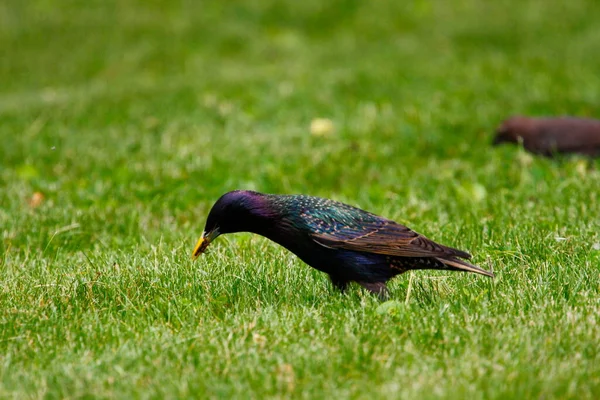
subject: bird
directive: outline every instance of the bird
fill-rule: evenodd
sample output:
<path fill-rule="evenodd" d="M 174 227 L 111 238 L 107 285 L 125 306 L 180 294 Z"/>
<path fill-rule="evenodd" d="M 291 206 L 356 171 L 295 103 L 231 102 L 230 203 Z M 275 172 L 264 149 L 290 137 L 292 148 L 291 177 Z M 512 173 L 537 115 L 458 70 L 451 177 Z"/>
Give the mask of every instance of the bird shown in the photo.
<path fill-rule="evenodd" d="M 493 278 L 494 274 L 464 260 L 472 258 L 469 253 L 439 244 L 394 221 L 337 201 L 305 195 L 285 195 L 267 194 L 246 190 L 234 190 L 221 196 L 209 212 L 202 235 L 193 250 L 192 259 L 198 258 L 219 235 L 240 232 L 249 232 L 264 236 L 289 250 L 310 266 L 328 274 L 333 286 L 344 292 L 351 282 L 356 282 L 370 292 L 384 299 L 389 295 L 386 284 L 391 278 L 410 270 L 430 269 L 472 272 Z"/>
<path fill-rule="evenodd" d="M 556 154 L 579 154 L 592 157 L 600 157 L 600 120 L 588 118 L 558 117 L 533 118 L 521 116 L 514 116 L 504 120 L 497 129 L 493 142 L 494 145 L 508 142 L 517 143 L 522 142 L 525 149 L 532 153 L 550 157 Z"/>

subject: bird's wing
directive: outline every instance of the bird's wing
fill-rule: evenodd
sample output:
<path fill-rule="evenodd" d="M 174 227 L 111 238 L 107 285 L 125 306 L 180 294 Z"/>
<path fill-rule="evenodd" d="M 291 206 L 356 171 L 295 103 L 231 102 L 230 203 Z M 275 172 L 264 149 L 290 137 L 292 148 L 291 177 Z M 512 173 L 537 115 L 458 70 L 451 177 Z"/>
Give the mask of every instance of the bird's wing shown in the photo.
<path fill-rule="evenodd" d="M 392 256 L 409 257 L 436 257 L 445 256 L 467 258 L 471 258 L 471 255 L 465 252 L 438 244 L 404 226 L 393 221 L 366 213 L 357 215 L 353 218 L 343 214 L 342 218 L 330 215 L 317 217 L 305 214 L 306 222 L 313 228 L 311 235 L 313 240 L 323 246 L 336 249 L 343 249 L 362 252 L 374 253 Z"/>

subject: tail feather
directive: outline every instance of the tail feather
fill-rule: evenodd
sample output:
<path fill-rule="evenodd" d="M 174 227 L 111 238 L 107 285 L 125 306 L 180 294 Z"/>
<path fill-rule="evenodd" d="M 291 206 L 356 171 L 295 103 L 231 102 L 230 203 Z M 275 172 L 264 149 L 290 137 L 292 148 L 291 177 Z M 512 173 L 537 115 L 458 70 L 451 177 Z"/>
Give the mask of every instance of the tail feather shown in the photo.
<path fill-rule="evenodd" d="M 467 259 L 471 259 L 472 255 L 464 251 L 454 248 L 446 246 L 442 246 L 448 253 L 449 254 L 444 257 L 460 258 Z"/>
<path fill-rule="evenodd" d="M 447 266 L 460 271 L 471 272 L 487 276 L 493 278 L 495 275 L 491 272 L 471 264 L 463 260 L 456 258 L 435 258 L 440 262 Z"/>

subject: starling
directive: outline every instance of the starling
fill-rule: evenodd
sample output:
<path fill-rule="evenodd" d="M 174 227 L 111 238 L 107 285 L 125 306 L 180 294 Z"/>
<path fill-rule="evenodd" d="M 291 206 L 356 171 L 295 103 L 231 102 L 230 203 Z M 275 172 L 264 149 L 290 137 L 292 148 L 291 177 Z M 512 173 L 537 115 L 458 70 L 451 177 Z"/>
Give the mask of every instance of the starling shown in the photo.
<path fill-rule="evenodd" d="M 467 252 L 440 245 L 398 223 L 352 206 L 331 200 L 303 195 L 281 195 L 263 194 L 252 191 L 238 190 L 224 194 L 213 206 L 208 216 L 204 231 L 193 252 L 193 258 L 198 257 L 216 237 L 222 234 L 240 232 L 252 232 L 266 237 L 291 251 L 307 264 L 329 275 L 334 286 L 343 292 L 350 282 L 355 282 L 383 298 L 387 294 L 386 282 L 393 277 L 409 270 L 424 269 L 435 269 L 473 272 L 493 278 L 494 274 L 462 260 L 472 258 Z"/>
<path fill-rule="evenodd" d="M 548 156 L 562 153 L 566 154 L 573 153 L 594 157 L 600 156 L 600 120 L 570 117 L 548 118 L 531 118 L 519 116 L 515 116 L 504 121 L 497 130 L 493 143 L 495 145 L 507 142 L 522 142 L 525 149 L 533 153 Z"/>

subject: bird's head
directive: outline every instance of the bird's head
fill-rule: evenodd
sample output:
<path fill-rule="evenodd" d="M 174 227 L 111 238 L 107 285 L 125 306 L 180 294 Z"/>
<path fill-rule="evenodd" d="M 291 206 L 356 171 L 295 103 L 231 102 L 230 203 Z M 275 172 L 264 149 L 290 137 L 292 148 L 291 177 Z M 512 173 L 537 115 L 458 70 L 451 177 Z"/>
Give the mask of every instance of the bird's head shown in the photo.
<path fill-rule="evenodd" d="M 515 116 L 503 121 L 501 125 L 497 128 L 495 137 L 492 143 L 494 145 L 498 145 L 504 143 L 518 143 L 522 141 L 524 137 L 532 132 L 531 119 L 520 116 Z"/>
<path fill-rule="evenodd" d="M 253 226 L 256 222 L 257 216 L 264 203 L 262 194 L 253 191 L 237 190 L 225 194 L 219 198 L 210 211 L 206 223 L 202 236 L 198 241 L 193 251 L 193 259 L 197 258 L 200 254 L 204 253 L 209 244 L 221 234 L 249 231 L 253 230 Z"/>

